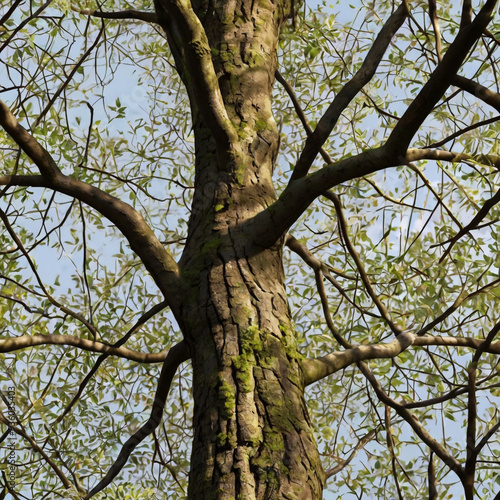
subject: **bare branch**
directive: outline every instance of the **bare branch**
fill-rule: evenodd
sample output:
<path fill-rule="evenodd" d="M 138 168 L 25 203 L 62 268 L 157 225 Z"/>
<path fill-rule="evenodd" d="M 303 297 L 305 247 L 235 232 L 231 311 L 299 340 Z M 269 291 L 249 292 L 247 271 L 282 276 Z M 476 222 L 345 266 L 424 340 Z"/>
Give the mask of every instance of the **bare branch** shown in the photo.
<path fill-rule="evenodd" d="M 246 223 L 249 232 L 257 245 L 264 247 L 271 247 L 302 214 L 313 201 L 327 190 L 344 182 L 371 174 L 379 170 L 401 163 L 390 156 L 386 148 L 382 147 L 368 150 L 357 155 L 345 158 L 335 163 L 329 165 L 305 177 L 302 177 L 289 185 L 275 202 Z"/>
<path fill-rule="evenodd" d="M 167 396 L 174 376 L 177 370 L 178 366 L 189 358 L 189 352 L 186 344 L 182 342 L 171 348 L 163 365 L 149 419 L 140 429 L 129 438 L 123 446 L 116 460 L 104 478 L 85 496 L 85 500 L 88 500 L 108 486 L 119 473 L 126 464 L 130 455 L 139 444 L 159 426 L 163 415 L 163 411 Z"/>
<path fill-rule="evenodd" d="M 48 0 L 43 4 L 34 12 L 29 16 L 24 19 L 15 29 L 11 34 L 4 42 L 0 47 L 0 54 L 5 48 L 9 47 L 10 43 L 16 35 L 19 32 L 31 21 L 39 16 L 54 0 Z"/>
<path fill-rule="evenodd" d="M 37 117 L 33 125 L 34 129 L 40 123 L 42 119 L 49 111 L 61 94 L 64 91 L 71 81 L 76 73 L 95 48 L 105 31 L 104 23 L 94 41 L 91 45 L 79 59 L 76 63 L 72 65 L 72 68 L 66 79 L 53 95 L 47 104 Z M 7 130 L 8 133 L 19 143 L 13 135 Z M 5 104 L 0 102 L 0 110 Z"/>
<path fill-rule="evenodd" d="M 437 142 L 431 144 L 426 147 L 430 148 L 436 148 L 440 147 L 450 141 L 467 133 L 480 127 L 488 125 L 500 121 L 500 114 L 491 118 L 472 124 L 457 131 L 453 133 L 441 140 Z"/>
<path fill-rule="evenodd" d="M 466 292 L 465 288 L 463 288 L 461 293 L 457 297 L 453 303 L 442 313 L 436 318 L 417 332 L 415 333 L 419 336 L 422 336 L 431 330 L 437 325 L 452 314 L 466 301 L 480 294 L 485 293 L 498 285 L 500 278 L 499 278 L 492 281 L 470 293 Z"/>
<path fill-rule="evenodd" d="M 485 341 L 480 339 L 469 337 L 452 337 L 430 336 L 425 335 L 421 336 L 418 336 L 414 339 L 413 346 L 437 346 L 460 347 L 466 347 L 494 354 L 500 354 L 500 341 L 485 346 Z"/>
<path fill-rule="evenodd" d="M 483 437 L 476 447 L 476 453 L 479 453 L 482 449 L 488 442 L 491 437 L 495 434 L 496 434 L 500 427 L 500 420 L 497 420 L 497 421 L 489 430 Z"/>
<path fill-rule="evenodd" d="M 399 500 L 403 500 L 403 497 L 401 491 L 396 469 L 397 463 L 396 453 L 394 447 L 394 439 L 392 434 L 391 421 L 390 408 L 387 404 L 385 407 L 385 416 L 386 438 L 387 445 L 390 453 L 391 457 L 392 472 Z"/>
<path fill-rule="evenodd" d="M 13 14 L 17 7 L 23 0 L 15 0 L 5 14 L 0 19 L 0 27 L 2 27 L 5 23 L 11 16 Z"/>

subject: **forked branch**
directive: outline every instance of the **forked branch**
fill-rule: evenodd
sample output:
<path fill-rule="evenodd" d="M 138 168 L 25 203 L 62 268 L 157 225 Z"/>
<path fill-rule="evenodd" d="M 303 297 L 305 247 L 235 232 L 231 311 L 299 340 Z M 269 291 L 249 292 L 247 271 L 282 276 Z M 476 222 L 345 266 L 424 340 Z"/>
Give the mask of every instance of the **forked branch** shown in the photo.
<path fill-rule="evenodd" d="M 290 182 L 294 181 L 306 175 L 319 151 L 331 133 L 342 113 L 352 100 L 371 79 L 374 75 L 393 37 L 408 15 L 404 2 L 389 18 L 376 38 L 361 67 L 352 78 L 335 97 L 314 131 L 308 138 L 291 177 Z"/>
<path fill-rule="evenodd" d="M 127 239 L 133 251 L 139 256 L 168 301 L 174 313 L 176 312 L 176 298 L 171 294 L 171 290 L 177 288 L 179 279 L 178 267 L 173 258 L 157 238 L 152 230 L 140 214 L 130 205 L 93 186 L 69 176 L 63 174 L 48 151 L 39 144 L 27 130 L 22 127 L 5 103 L 0 100 L 0 124 L 34 163 L 39 169 L 41 176 L 26 176 L 6 175 L 0 176 L 0 185 L 9 186 L 22 186 L 45 187 L 80 200 L 98 211 L 115 225 Z"/>
<path fill-rule="evenodd" d="M 428 116 L 454 80 L 455 76 L 465 60 L 469 52 L 480 37 L 491 19 L 494 8 L 497 0 L 487 0 L 473 22 L 464 27 L 460 31 L 446 52 L 441 62 L 433 72 L 429 79 L 409 106 L 393 130 L 386 143 L 387 147 L 395 154 L 399 156 L 404 156 L 414 135 Z"/>

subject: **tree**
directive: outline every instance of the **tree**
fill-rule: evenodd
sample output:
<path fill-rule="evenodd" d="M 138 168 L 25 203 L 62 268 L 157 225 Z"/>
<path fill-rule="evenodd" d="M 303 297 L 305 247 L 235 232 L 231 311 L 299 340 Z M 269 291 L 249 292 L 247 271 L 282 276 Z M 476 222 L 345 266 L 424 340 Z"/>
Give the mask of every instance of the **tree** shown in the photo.
<path fill-rule="evenodd" d="M 412 1 L 395 4 L 382 0 L 351 7 L 305 6 L 292 2 L 158 0 L 128 3 L 111 0 L 96 4 L 17 0 L 3 5 L 0 14 L 2 163 L 1 184 L 1 317 L 4 384 L 1 440 L 6 456 L 1 482 L 13 498 L 153 498 L 153 489 L 169 498 L 214 499 L 321 499 L 325 484 L 340 497 L 413 498 L 500 498 L 498 447 L 499 273 L 497 226 L 500 176 L 496 144 L 500 104 L 494 0 L 478 5 Z"/>

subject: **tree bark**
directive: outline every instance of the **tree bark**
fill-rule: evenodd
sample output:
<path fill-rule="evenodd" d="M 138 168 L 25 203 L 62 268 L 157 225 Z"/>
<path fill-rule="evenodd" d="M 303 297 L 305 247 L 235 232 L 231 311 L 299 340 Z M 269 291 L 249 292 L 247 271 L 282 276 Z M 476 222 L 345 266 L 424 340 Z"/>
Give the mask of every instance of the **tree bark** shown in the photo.
<path fill-rule="evenodd" d="M 217 236 L 195 256 L 185 262 L 183 275 L 193 295 L 192 300 L 182 311 L 187 337 L 192 350 L 194 411 L 194 433 L 188 499 L 267 499 L 271 498 L 320 499 L 324 478 L 304 399 L 304 384 L 294 332 L 292 327 L 284 289 L 280 246 L 250 255 L 238 237 L 238 231 L 231 228 L 223 235 L 214 230 Z"/>
<path fill-rule="evenodd" d="M 271 110 L 271 96 L 277 62 L 277 47 L 280 28 L 290 12 L 290 4 L 282 1 L 193 2 L 193 8 L 205 29 L 201 36 L 195 21 L 179 16 L 180 9 L 165 0 L 156 0 L 157 11 L 191 100 L 196 153 L 194 196 L 186 246 L 180 264 L 183 297 L 179 320 L 191 352 L 193 368 L 194 431 L 188 499 L 319 499 L 322 495 L 324 475 L 304 399 L 304 380 L 285 291 L 282 258 L 283 237 L 268 249 L 259 244 L 246 223 L 276 200 L 272 176 L 279 143 L 279 134 Z M 218 84 L 214 89 L 210 63 L 206 74 L 195 74 L 193 62 L 207 56 L 202 52 L 205 34 L 210 47 L 212 63 Z M 190 52 L 194 42 L 187 46 L 181 27 L 189 25 L 197 34 L 197 53 Z M 224 110 L 219 109 L 221 99 Z"/>

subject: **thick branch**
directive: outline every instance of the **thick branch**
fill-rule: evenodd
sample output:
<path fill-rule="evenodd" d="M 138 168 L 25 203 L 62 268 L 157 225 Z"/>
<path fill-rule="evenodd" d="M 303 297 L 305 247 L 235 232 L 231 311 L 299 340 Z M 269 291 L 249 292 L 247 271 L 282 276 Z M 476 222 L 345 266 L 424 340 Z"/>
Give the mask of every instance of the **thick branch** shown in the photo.
<path fill-rule="evenodd" d="M 327 190 L 344 182 L 367 175 L 388 167 L 394 166 L 398 163 L 388 155 L 386 148 L 382 147 L 363 152 L 358 155 L 349 157 L 327 166 L 290 184 L 275 202 L 248 222 L 248 229 L 257 245 L 264 247 L 271 247 L 302 214 L 313 201 Z"/>
<path fill-rule="evenodd" d="M 127 239 L 133 251 L 139 256 L 168 301 L 171 308 L 175 311 L 177 298 L 172 296 L 171 290 L 177 288 L 179 284 L 178 266 L 170 254 L 159 241 L 149 226 L 142 217 L 133 207 L 95 187 L 86 183 L 65 175 L 60 171 L 52 157 L 18 122 L 7 106 L 0 100 L 0 124 L 39 168 L 41 176 L 0 176 L 0 185 L 11 186 L 37 186 L 49 188 L 77 199 L 94 208 L 113 223 Z"/>
<path fill-rule="evenodd" d="M 405 157 L 402 163 L 412 162 L 422 160 L 427 160 L 446 161 L 456 163 L 470 161 L 500 169 L 500 155 L 472 155 L 465 153 L 458 153 L 456 152 L 443 150 L 426 148 L 419 149 L 415 148 L 411 148 L 406 151 Z"/>
<path fill-rule="evenodd" d="M 49 178 L 53 178 L 60 174 L 60 170 L 52 157 L 31 135 L 25 128 L 20 125 L 16 118 L 4 102 L 0 100 L 0 124 L 5 130 L 33 161 L 39 169 L 41 174 Z"/>
<path fill-rule="evenodd" d="M 130 455 L 139 444 L 158 427 L 161 421 L 166 400 L 173 378 L 177 370 L 178 366 L 189 358 L 189 352 L 186 343 L 182 342 L 171 348 L 163 365 L 149 419 L 140 429 L 129 438 L 123 446 L 116 460 L 104 478 L 85 496 L 85 500 L 89 499 L 108 486 L 119 473 L 126 464 Z"/>
<path fill-rule="evenodd" d="M 362 361 L 372 359 L 382 358 L 386 359 L 395 357 L 412 345 L 416 338 L 412 332 L 403 332 L 394 340 L 386 344 L 361 345 L 342 352 L 337 352 L 318 358 L 310 360 L 304 360 L 302 364 L 305 384 L 309 385 L 350 365 Z"/>
<path fill-rule="evenodd" d="M 407 12 L 404 2 L 390 17 L 376 38 L 363 63 L 352 79 L 348 82 L 336 96 L 319 122 L 314 132 L 308 138 L 291 177 L 290 181 L 294 181 L 306 175 L 319 151 L 331 133 L 341 114 L 357 94 L 373 77 L 393 37 L 406 18 Z"/>
<path fill-rule="evenodd" d="M 480 84 L 475 82 L 472 80 L 459 75 L 455 75 L 451 83 L 463 90 L 464 90 L 477 97 L 483 101 L 491 106 L 499 112 L 500 112 L 500 94 L 492 91 Z"/>
<path fill-rule="evenodd" d="M 500 354 L 500 341 L 486 344 L 486 340 L 464 337 L 418 336 L 410 332 L 405 332 L 392 341 L 386 344 L 364 345 L 356 347 L 348 351 L 335 352 L 319 358 L 303 360 L 302 364 L 306 385 L 309 385 L 326 377 L 356 362 L 369 359 L 384 358 L 394 358 L 411 345 L 416 347 L 433 346 L 466 347 L 494 354 Z M 402 339 L 399 338 L 403 335 Z"/>
<path fill-rule="evenodd" d="M 0 340 L 0 353 L 10 352 L 40 345 L 60 345 L 71 346 L 88 351 L 93 352 L 116 356 L 140 363 L 159 363 L 165 360 L 166 356 L 166 352 L 151 353 L 143 353 L 131 350 L 124 347 L 114 347 L 104 343 L 90 340 L 71 335 L 46 334 L 46 335 L 37 334 L 35 335 L 26 335 Z"/>
<path fill-rule="evenodd" d="M 257 244 L 266 247 L 272 246 L 302 214 L 317 197 L 322 195 L 329 189 L 342 183 L 374 173 L 380 170 L 415 161 L 429 159 L 441 161 L 458 162 L 470 161 L 500 169 L 500 156 L 494 155 L 472 155 L 441 150 L 410 148 L 405 154 L 395 158 L 385 145 L 339 161 L 323 168 L 290 184 L 275 202 L 248 222 L 248 228 Z"/>
<path fill-rule="evenodd" d="M 452 83 L 456 74 L 462 65 L 469 52 L 479 38 L 490 21 L 497 0 L 488 0 L 472 23 L 463 28 L 449 47 L 441 62 L 434 71 L 429 79 L 398 122 L 386 143 L 387 147 L 397 155 L 404 156 L 413 137 L 424 121 Z"/>
<path fill-rule="evenodd" d="M 232 160 L 235 153 L 235 148 L 238 143 L 238 135 L 228 116 L 222 97 L 217 76 L 213 64 L 211 50 L 203 25 L 195 13 L 189 0 L 156 0 L 155 3 L 159 18 L 163 12 L 175 23 L 181 40 L 188 72 L 197 107 L 201 112 L 205 122 L 212 132 L 217 145 L 217 152 L 221 166 L 225 166 L 228 162 Z"/>

